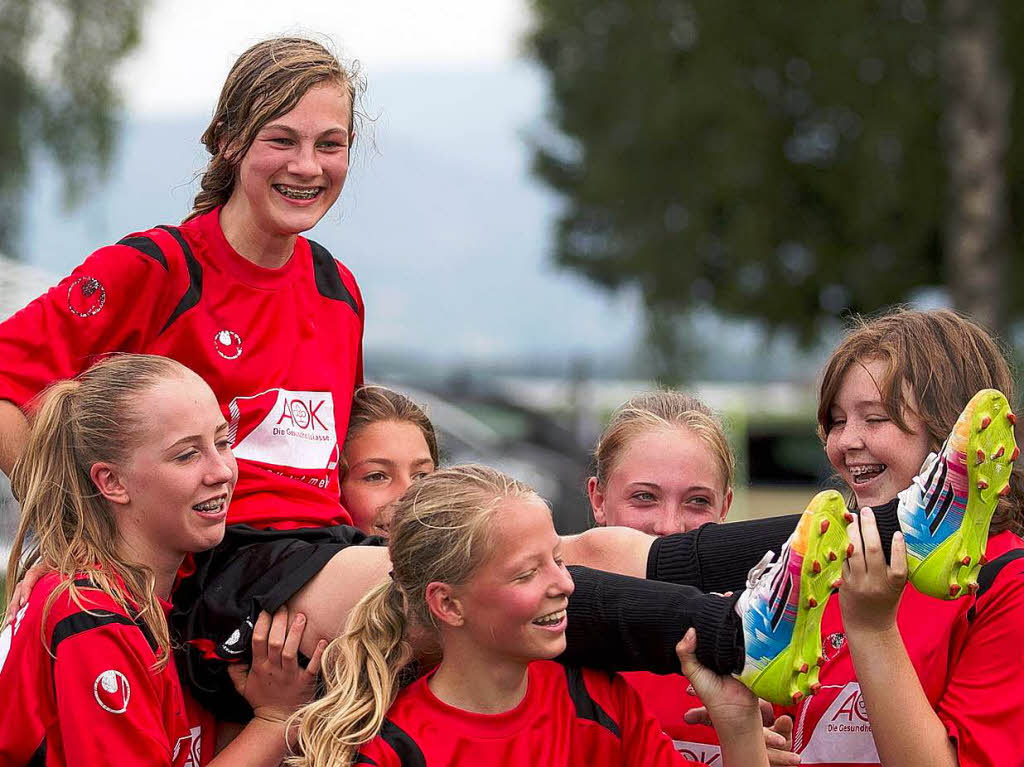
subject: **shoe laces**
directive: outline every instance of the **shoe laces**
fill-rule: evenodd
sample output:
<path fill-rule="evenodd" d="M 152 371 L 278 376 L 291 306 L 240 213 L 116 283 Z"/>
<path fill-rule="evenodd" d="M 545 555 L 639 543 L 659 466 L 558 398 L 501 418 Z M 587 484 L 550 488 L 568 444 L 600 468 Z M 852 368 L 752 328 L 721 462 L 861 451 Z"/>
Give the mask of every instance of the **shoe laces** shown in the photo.
<path fill-rule="evenodd" d="M 758 563 L 748 572 L 747 581 L 747 586 L 748 590 L 753 591 L 764 575 L 768 571 L 779 563 L 773 562 L 775 555 L 773 551 L 767 551 Z"/>

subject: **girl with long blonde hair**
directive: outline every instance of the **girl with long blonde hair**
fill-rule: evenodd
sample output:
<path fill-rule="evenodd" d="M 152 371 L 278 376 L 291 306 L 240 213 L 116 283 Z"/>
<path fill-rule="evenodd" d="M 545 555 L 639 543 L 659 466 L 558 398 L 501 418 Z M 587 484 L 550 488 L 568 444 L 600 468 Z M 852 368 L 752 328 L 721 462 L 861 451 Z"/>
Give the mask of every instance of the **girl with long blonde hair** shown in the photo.
<path fill-rule="evenodd" d="M 263 614 L 254 630 L 252 671 L 236 668 L 232 678 L 255 712 L 255 719 L 227 750 L 212 760 L 212 719 L 193 702 L 178 679 L 166 615 L 178 571 L 189 557 L 219 544 L 237 475 L 224 421 L 212 391 L 199 377 L 172 359 L 142 355 L 119 355 L 100 363 L 76 379 L 59 382 L 44 392 L 12 484 L 23 509 L 7 572 L 10 585 L 32 565 L 44 573 L 0 638 L 0 696 L 7 704 L 0 725 L 0 761 L 12 765 L 97 765 L 115 763 L 138 765 L 274 765 L 285 752 L 284 721 L 296 705 L 310 698 L 319 658 L 303 670 L 295 662 L 304 620 Z"/>
<path fill-rule="evenodd" d="M 300 711 L 293 764 L 311 767 L 357 764 L 516 765 L 672 765 L 684 763 L 636 695 L 619 677 L 551 663 L 565 648 L 566 608 L 573 588 L 547 506 L 530 488 L 492 469 L 470 465 L 434 472 L 415 483 L 395 505 L 389 546 L 393 570 L 389 579 L 366 595 L 353 611 L 345 633 L 330 645 L 324 656 L 325 696 Z M 694 657 L 695 637 L 691 631 L 678 647 L 683 667 L 701 690 L 721 731 L 725 765 L 767 765 L 756 698 L 734 679 L 718 677 L 698 665 Z M 399 692 L 400 673 L 412 658 L 411 634 L 418 631 L 436 634 L 442 651 L 440 666 Z"/>

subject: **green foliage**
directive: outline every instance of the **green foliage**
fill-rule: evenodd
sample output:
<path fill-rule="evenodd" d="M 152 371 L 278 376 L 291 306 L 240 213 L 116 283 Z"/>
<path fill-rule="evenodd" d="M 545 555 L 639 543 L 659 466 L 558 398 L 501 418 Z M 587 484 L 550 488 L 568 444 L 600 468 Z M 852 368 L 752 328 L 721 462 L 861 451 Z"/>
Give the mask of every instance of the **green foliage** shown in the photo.
<path fill-rule="evenodd" d="M 113 80 L 114 69 L 139 40 L 140 21 L 145 0 L 0 0 L 0 101 L 6 109 L 0 125 L 0 249 L 13 253 L 32 153 L 37 148 L 49 153 L 64 175 L 66 203 L 74 204 L 109 165 L 117 132 L 117 114 L 120 103 Z"/>
<path fill-rule="evenodd" d="M 944 283 L 941 234 L 947 187 L 940 122 L 943 94 L 939 71 L 940 5 L 936 0 L 854 0 L 846 2 L 740 2 L 736 0 L 533 0 L 537 21 L 528 46 L 551 76 L 551 120 L 559 134 L 535 139 L 535 173 L 565 197 L 567 206 L 558 228 L 556 261 L 610 288 L 631 284 L 641 287 L 651 318 L 666 319 L 699 307 L 763 321 L 770 330 L 786 329 L 809 343 L 846 311 L 869 312 L 912 297 L 917 288 Z M 1024 30 L 1024 4 L 1006 3 L 1004 40 L 1015 41 Z M 1017 142 L 1011 153 L 1014 199 L 1024 198 L 1024 156 Z M 1010 75 L 1023 75 L 1024 56 L 1007 48 Z M 1011 295 L 1011 312 L 1020 316 L 1023 298 Z"/>

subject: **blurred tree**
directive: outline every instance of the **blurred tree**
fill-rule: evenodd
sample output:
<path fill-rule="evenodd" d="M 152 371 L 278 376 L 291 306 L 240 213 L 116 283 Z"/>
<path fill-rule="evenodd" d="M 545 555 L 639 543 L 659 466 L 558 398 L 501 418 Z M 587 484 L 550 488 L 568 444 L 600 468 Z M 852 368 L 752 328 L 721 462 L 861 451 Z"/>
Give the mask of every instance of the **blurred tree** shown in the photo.
<path fill-rule="evenodd" d="M 0 0 L 0 101 L 6 109 L 0 127 L 0 250 L 15 256 L 22 205 L 31 204 L 26 195 L 33 152 L 39 149 L 49 153 L 63 174 L 65 203 L 74 204 L 109 165 L 116 137 L 118 100 L 113 79 L 114 69 L 139 40 L 140 21 L 145 0 Z"/>
<path fill-rule="evenodd" d="M 846 2 L 743 3 L 726 0 L 533 0 L 536 22 L 527 45 L 551 76 L 553 133 L 535 135 L 534 171 L 568 201 L 558 226 L 556 261 L 610 288 L 631 284 L 642 288 L 655 339 L 666 336 L 665 320 L 702 307 L 763 321 L 768 328 L 790 330 L 809 343 L 845 311 L 868 312 L 912 297 L 924 286 L 948 286 L 957 306 L 1004 330 L 1006 314 L 1021 315 L 1024 295 L 1006 291 L 1009 211 L 1003 172 L 1008 159 L 1016 199 L 1024 190 L 1022 144 L 1009 145 L 1010 83 L 1024 66 L 1024 55 L 1013 50 L 1005 68 L 998 40 L 1024 30 L 1024 4 L 991 0 L 853 0 Z M 1015 231 L 1014 252 L 1024 244 Z"/>

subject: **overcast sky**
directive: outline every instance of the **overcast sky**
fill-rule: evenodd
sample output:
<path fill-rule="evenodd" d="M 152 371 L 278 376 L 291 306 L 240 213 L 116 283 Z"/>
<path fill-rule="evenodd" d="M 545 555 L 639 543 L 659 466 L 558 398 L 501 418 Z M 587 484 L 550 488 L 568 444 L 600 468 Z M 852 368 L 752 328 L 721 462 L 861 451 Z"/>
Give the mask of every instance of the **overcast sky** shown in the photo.
<path fill-rule="evenodd" d="M 210 112 L 231 62 L 251 44 L 266 37 L 285 34 L 327 35 L 343 58 L 357 58 L 370 75 L 392 71 L 443 70 L 478 71 L 500 67 L 518 56 L 521 35 L 529 24 L 527 0 L 352 0 L 154 0 L 147 11 L 140 46 L 122 68 L 123 91 L 130 114 L 138 116 Z"/>

